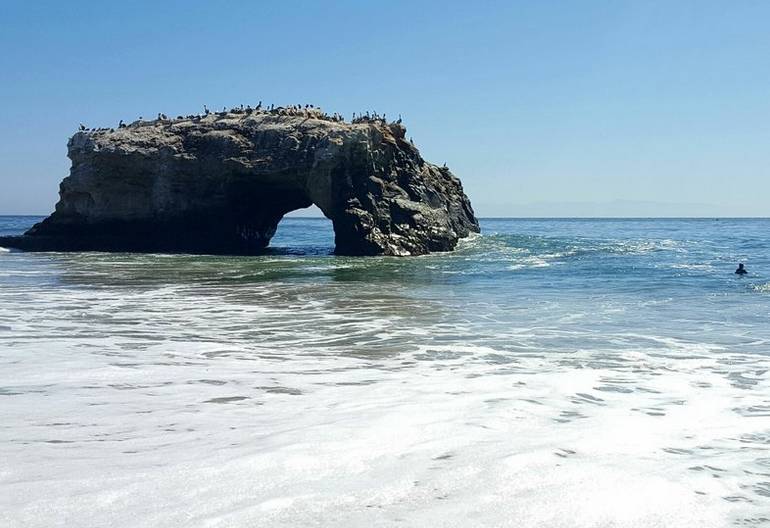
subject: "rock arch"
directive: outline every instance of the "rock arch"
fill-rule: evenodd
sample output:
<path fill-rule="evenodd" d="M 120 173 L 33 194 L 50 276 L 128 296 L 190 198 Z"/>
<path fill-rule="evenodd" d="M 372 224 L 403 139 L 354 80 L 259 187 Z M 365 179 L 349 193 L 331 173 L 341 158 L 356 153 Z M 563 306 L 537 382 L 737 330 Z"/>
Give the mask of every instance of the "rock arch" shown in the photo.
<path fill-rule="evenodd" d="M 336 253 L 348 255 L 414 255 L 454 249 L 458 239 L 478 230 L 478 224 L 460 182 L 448 169 L 425 162 L 411 141 L 406 141 L 404 126 L 376 119 L 347 123 L 316 110 L 302 113 L 279 111 L 236 111 L 197 117 L 134 123 L 116 130 L 76 133 L 67 144 L 72 170 L 60 185 L 60 199 L 53 214 L 21 237 L 4 238 L 0 244 L 32 250 L 82 250 L 256 254 L 268 245 L 282 217 L 289 212 L 315 204 L 334 225 Z"/>

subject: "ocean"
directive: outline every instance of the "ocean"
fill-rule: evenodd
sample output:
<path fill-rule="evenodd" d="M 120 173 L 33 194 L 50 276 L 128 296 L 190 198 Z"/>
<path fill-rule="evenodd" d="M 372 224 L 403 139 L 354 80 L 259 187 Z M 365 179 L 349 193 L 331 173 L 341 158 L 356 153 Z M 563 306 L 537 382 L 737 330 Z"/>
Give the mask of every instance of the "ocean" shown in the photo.
<path fill-rule="evenodd" d="M 81 253 L 25 253 L 0 249 L 0 527 L 362 527 L 681 527 L 770 526 L 770 219 L 484 219 L 481 234 L 462 241 L 456 252 L 409 258 L 334 257 L 331 223 L 320 219 L 286 218 L 266 255 L 255 257 Z M 18 234 L 41 218 L 0 216 L 0 234 Z M 743 278 L 732 273 L 742 261 L 750 272 Z"/>

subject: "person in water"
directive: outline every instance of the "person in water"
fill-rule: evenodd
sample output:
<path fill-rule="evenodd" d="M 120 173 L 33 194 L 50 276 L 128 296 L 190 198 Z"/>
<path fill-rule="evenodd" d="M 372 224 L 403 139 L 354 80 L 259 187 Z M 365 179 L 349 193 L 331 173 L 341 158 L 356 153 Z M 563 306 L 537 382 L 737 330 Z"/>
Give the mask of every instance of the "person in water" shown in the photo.
<path fill-rule="evenodd" d="M 734 273 L 740 276 L 744 275 L 748 273 L 746 269 L 745 268 L 743 263 L 739 263 L 737 268 Z"/>

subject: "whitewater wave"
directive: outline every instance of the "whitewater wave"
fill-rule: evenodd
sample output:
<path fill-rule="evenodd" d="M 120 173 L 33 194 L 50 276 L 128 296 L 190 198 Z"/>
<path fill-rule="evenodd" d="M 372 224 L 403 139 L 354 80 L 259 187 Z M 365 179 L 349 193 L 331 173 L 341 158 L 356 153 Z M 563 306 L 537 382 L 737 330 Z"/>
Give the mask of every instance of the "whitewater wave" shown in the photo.
<path fill-rule="evenodd" d="M 662 251 L 679 252 L 686 251 L 685 242 L 669 239 L 647 240 L 612 240 L 592 239 L 580 237 L 574 238 L 553 237 L 533 235 L 515 235 L 495 233 L 477 235 L 464 240 L 462 244 L 457 246 L 461 249 L 471 249 L 509 254 L 527 253 L 549 258 L 566 258 L 588 256 L 596 254 L 621 255 L 642 255 Z"/>
<path fill-rule="evenodd" d="M 703 225 L 676 224 L 694 241 L 666 241 L 668 227 L 650 242 L 631 224 L 620 223 L 601 240 L 576 237 L 557 222 L 541 230 L 566 236 L 516 235 L 523 223 L 509 223 L 507 233 L 471 236 L 454 251 L 414 259 L 335 257 L 225 257 L 24 253 L 0 259 L 0 384 L 4 428 L 0 428 L 0 517 L 16 525 L 43 528 L 88 514 L 89 524 L 116 526 L 301 526 L 315 523 L 345 527 L 376 524 L 414 526 L 528 526 L 762 526 L 766 517 L 770 372 L 768 312 L 770 295 L 747 295 L 747 289 L 770 293 L 766 279 L 735 280 L 725 265 L 746 249 L 737 242 L 703 241 Z M 757 223 L 729 233 L 760 239 L 768 225 Z M 547 267 L 547 273 L 510 273 L 512 266 Z M 770 259 L 765 252 L 751 259 L 753 270 Z M 41 461 L 54 460 L 41 478 Z"/>

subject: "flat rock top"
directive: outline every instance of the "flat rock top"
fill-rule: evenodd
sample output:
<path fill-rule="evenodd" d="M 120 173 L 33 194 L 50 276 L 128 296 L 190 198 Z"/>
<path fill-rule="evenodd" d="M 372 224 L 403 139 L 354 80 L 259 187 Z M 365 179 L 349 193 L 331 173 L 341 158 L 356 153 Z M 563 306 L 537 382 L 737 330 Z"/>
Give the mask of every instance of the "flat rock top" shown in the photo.
<path fill-rule="evenodd" d="M 81 131 L 74 135 L 69 142 L 69 148 L 75 150 L 118 150 L 126 152 L 168 148 L 178 152 L 186 150 L 182 138 L 193 136 L 219 137 L 232 141 L 249 140 L 258 134 L 281 136 L 295 136 L 299 140 L 307 137 L 324 138 L 341 143 L 344 138 L 365 140 L 376 130 L 380 139 L 393 143 L 398 138 L 403 138 L 406 130 L 399 122 L 388 123 L 381 118 L 359 119 L 353 122 L 347 122 L 336 116 L 329 116 L 317 108 L 297 110 L 279 108 L 274 110 L 233 110 L 225 112 L 212 112 L 206 115 L 182 116 L 175 118 L 137 121 L 117 128 Z"/>

